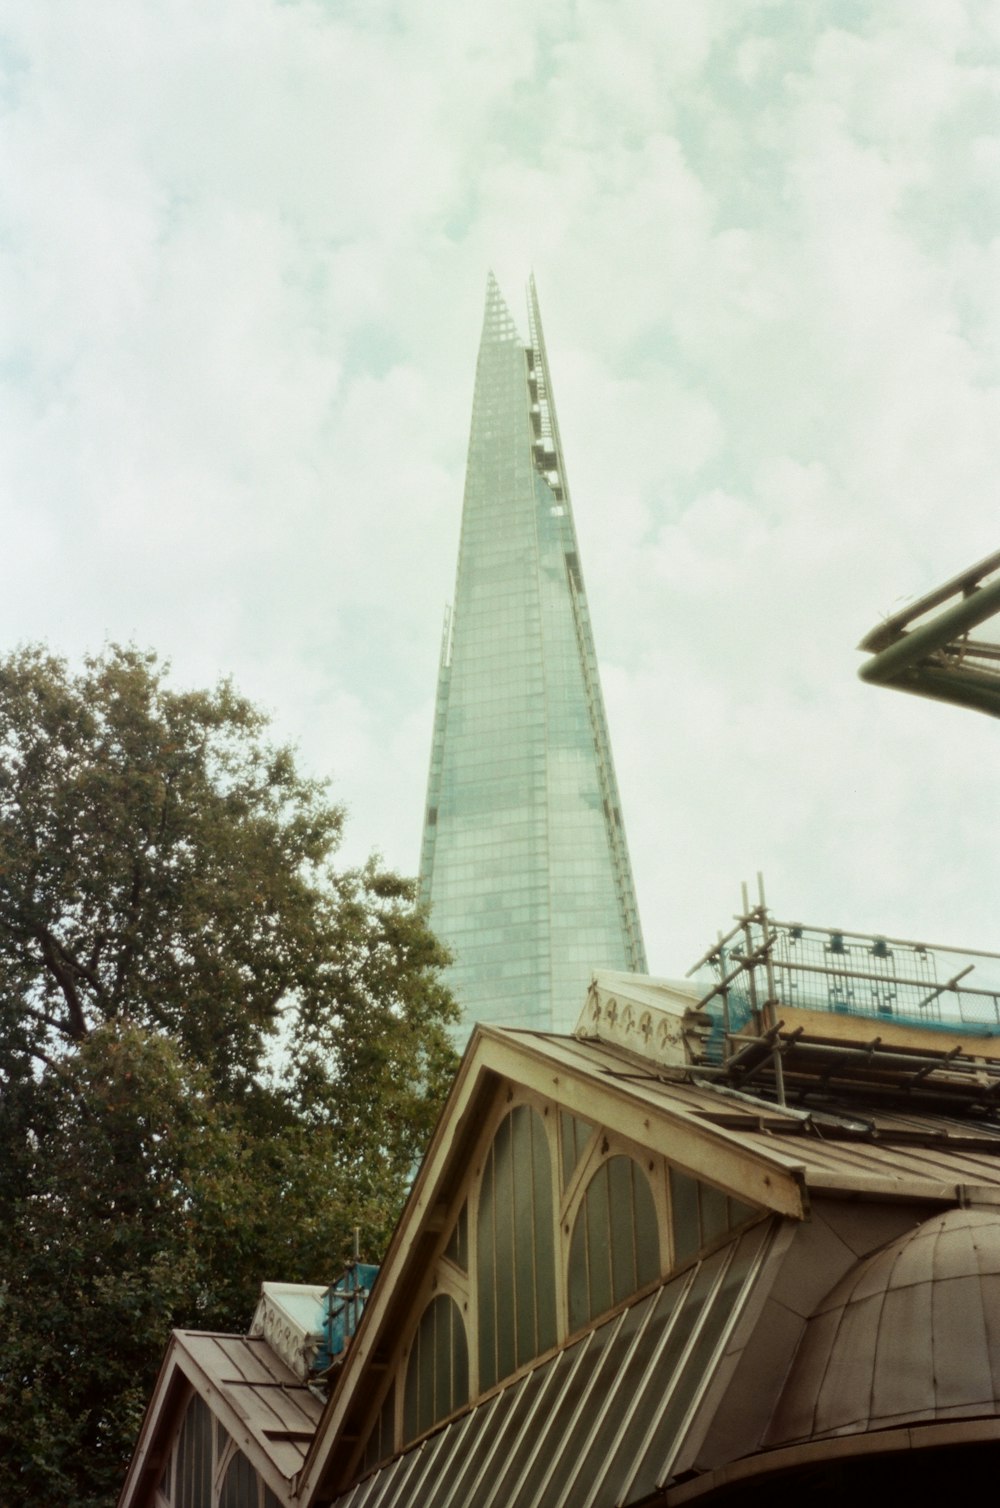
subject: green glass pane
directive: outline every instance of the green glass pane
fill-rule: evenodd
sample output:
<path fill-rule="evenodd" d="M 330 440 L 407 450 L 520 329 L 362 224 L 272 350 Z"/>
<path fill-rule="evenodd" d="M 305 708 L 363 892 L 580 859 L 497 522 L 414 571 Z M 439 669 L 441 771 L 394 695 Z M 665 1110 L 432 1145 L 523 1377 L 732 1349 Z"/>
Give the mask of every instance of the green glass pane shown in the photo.
<path fill-rule="evenodd" d="M 195 1396 L 189 1402 L 177 1449 L 177 1467 L 175 1479 L 175 1491 L 178 1508 L 212 1508 L 213 1451 L 212 1446 L 212 1415 L 201 1397 Z"/>
<path fill-rule="evenodd" d="M 452 1362 L 451 1395 L 449 1413 L 469 1400 L 469 1381 L 468 1350 L 464 1324 L 457 1309 L 453 1304 Z"/>
<path fill-rule="evenodd" d="M 627 1400 L 631 1399 L 634 1387 L 623 1387 L 622 1366 L 657 1296 L 653 1295 L 625 1311 L 620 1324 L 614 1319 L 602 1328 L 611 1338 L 603 1355 L 598 1354 L 593 1394 L 594 1407 L 582 1409 L 557 1457 L 555 1468 L 546 1480 L 546 1498 L 551 1502 L 563 1502 L 565 1486 L 575 1476 L 578 1489 L 568 1496 L 569 1503 L 585 1502 L 594 1483 L 601 1479 L 608 1442 L 622 1427 L 622 1410 L 607 1406 L 605 1401 L 612 1392 Z M 596 1441 L 589 1451 L 589 1464 L 581 1467 L 581 1453 L 594 1427 L 596 1415 L 601 1422 Z M 605 1492 L 600 1501 L 611 1501 Z"/>
<path fill-rule="evenodd" d="M 516 1389 L 518 1395 L 511 1419 L 508 1437 L 508 1447 L 498 1457 L 494 1464 L 495 1473 L 491 1473 L 492 1480 L 485 1487 L 485 1497 L 491 1504 L 508 1505 L 523 1501 L 522 1494 L 516 1490 L 525 1472 L 525 1456 L 534 1448 L 536 1436 L 523 1428 L 538 1395 L 545 1386 L 553 1366 L 554 1359 L 532 1370 Z"/>
<path fill-rule="evenodd" d="M 563 1188 L 567 1185 L 588 1142 L 593 1131 L 593 1126 L 588 1122 L 572 1115 L 565 1111 L 559 1111 L 561 1161 Z"/>
<path fill-rule="evenodd" d="M 633 1183 L 632 1172 L 634 1164 L 632 1159 L 624 1156 L 610 1158 L 606 1166 L 609 1196 L 609 1233 L 612 1297 L 614 1303 L 621 1302 L 637 1290 Z"/>
<path fill-rule="evenodd" d="M 511 1374 L 516 1364 L 516 1311 L 514 1277 L 513 1174 L 511 1154 L 511 1116 L 501 1124 L 494 1141 L 494 1197 L 495 1201 L 494 1232 L 496 1255 L 496 1338 L 497 1378 Z"/>
<path fill-rule="evenodd" d="M 659 1277 L 662 1270 L 658 1221 L 651 1187 L 644 1171 L 637 1163 L 632 1164 L 634 1208 L 634 1222 L 636 1246 L 636 1287 L 642 1287 Z"/>
<path fill-rule="evenodd" d="M 513 1196 L 513 1245 L 516 1341 L 515 1350 L 516 1366 L 523 1365 L 537 1354 L 534 1262 L 535 1244 L 533 1182 L 532 1129 L 533 1112 L 526 1107 L 520 1107 L 512 1113 L 512 1146 L 511 1169 Z"/>
<path fill-rule="evenodd" d="M 589 1283 L 587 1263 L 585 1206 L 581 1204 L 574 1226 L 571 1240 L 568 1279 L 569 1330 L 575 1331 L 583 1327 L 590 1318 Z"/>
<path fill-rule="evenodd" d="M 542 1119 L 535 1114 L 532 1124 L 532 1151 L 534 1194 L 534 1238 L 536 1313 L 536 1353 L 541 1353 L 555 1344 L 557 1338 L 556 1313 L 555 1218 L 551 1166 L 548 1141 Z"/>
<path fill-rule="evenodd" d="M 587 1236 L 591 1318 L 609 1309 L 612 1303 L 609 1198 L 607 1164 L 600 1167 L 588 1186 L 584 1200 Z"/>
<path fill-rule="evenodd" d="M 669 1178 L 671 1202 L 671 1220 L 674 1264 L 678 1264 L 696 1256 L 702 1244 L 701 1237 L 697 1181 L 675 1168 L 671 1168 Z"/>
<path fill-rule="evenodd" d="M 473 1499 L 469 1495 L 471 1488 L 486 1460 L 490 1456 L 499 1435 L 504 1429 L 519 1393 L 519 1388 L 511 1387 L 500 1391 L 483 1406 L 484 1425 L 479 1429 L 466 1453 L 455 1462 L 456 1477 L 450 1500 L 456 1504 L 472 1503 Z"/>
<path fill-rule="evenodd" d="M 760 1214 L 759 1208 L 730 1197 L 728 1207 L 729 1228 L 733 1229 L 743 1224 L 750 1219 Z"/>
<path fill-rule="evenodd" d="M 694 1345 L 673 1379 L 668 1403 L 661 1413 L 637 1477 L 630 1490 L 630 1496 L 636 1498 L 647 1495 L 660 1482 L 680 1442 L 679 1430 L 690 1408 L 695 1393 L 704 1381 L 707 1366 L 732 1313 L 732 1302 L 721 1301 L 721 1294 L 711 1294 L 721 1266 L 728 1257 L 729 1249 L 722 1249 L 702 1264 L 682 1307 L 669 1349 L 677 1356 L 680 1343 L 695 1337 Z"/>
<path fill-rule="evenodd" d="M 638 1411 L 646 1400 L 661 1401 L 659 1389 L 640 1386 L 654 1355 L 670 1325 L 687 1281 L 686 1276 L 661 1289 L 635 1307 L 644 1313 L 653 1304 L 653 1312 L 628 1360 L 628 1365 L 616 1379 L 616 1387 L 621 1397 L 629 1401 L 629 1420 L 640 1439 L 649 1419 Z M 599 1471 L 608 1497 L 620 1491 L 622 1464 L 632 1458 L 628 1450 L 616 1449 L 609 1462 L 608 1453 L 621 1438 L 624 1423 L 622 1412 L 612 1408 L 605 1411 L 598 1431 L 587 1455 L 580 1461 L 576 1481 L 583 1492 Z"/>
<path fill-rule="evenodd" d="M 396 1384 L 391 1384 L 379 1414 L 378 1427 L 378 1434 L 380 1458 L 384 1458 L 392 1453 L 395 1448 L 395 1418 Z"/>
<path fill-rule="evenodd" d="M 259 1488 L 257 1474 L 248 1459 L 238 1452 L 232 1459 L 226 1471 L 219 1499 L 219 1508 L 256 1508 L 259 1500 Z"/>
<path fill-rule="evenodd" d="M 496 1268 L 494 1239 L 493 1154 L 492 1147 L 485 1161 L 481 1184 L 477 1231 L 477 1307 L 479 1342 L 479 1387 L 482 1392 L 497 1382 L 496 1344 Z"/>
<path fill-rule="evenodd" d="M 711 1185 L 700 1181 L 699 1186 L 702 1240 L 703 1244 L 714 1242 L 726 1234 L 729 1228 L 729 1218 L 728 1197 L 724 1192 Z"/>
<path fill-rule="evenodd" d="M 419 1434 L 431 1426 L 436 1415 L 435 1392 L 435 1376 L 438 1351 L 436 1332 L 441 1299 L 433 1301 L 423 1315 L 418 1331 L 417 1342 L 417 1429 Z"/>
<path fill-rule="evenodd" d="M 468 1235 L 467 1204 L 463 1203 L 445 1250 L 444 1255 L 463 1271 L 468 1271 Z"/>
<path fill-rule="evenodd" d="M 419 1431 L 419 1387 L 418 1378 L 419 1356 L 419 1328 L 412 1344 L 407 1365 L 404 1393 L 403 1420 L 403 1443 L 415 1438 Z"/>

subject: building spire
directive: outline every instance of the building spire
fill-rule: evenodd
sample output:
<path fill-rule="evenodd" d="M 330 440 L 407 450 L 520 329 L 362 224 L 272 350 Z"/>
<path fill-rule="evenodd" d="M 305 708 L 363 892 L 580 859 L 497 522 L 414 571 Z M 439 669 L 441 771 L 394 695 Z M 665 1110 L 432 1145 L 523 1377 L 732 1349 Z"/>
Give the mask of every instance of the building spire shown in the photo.
<path fill-rule="evenodd" d="M 515 323 L 492 270 L 488 274 L 486 299 L 482 339 L 484 343 L 519 341 L 519 336 Z"/>
<path fill-rule="evenodd" d="M 442 651 L 421 860 L 421 892 L 431 907 L 431 924 L 455 954 L 448 976 L 465 1014 L 465 1031 L 478 1021 L 546 1030 L 572 1030 L 594 968 L 645 972 L 645 958 L 554 405 L 535 282 L 528 285 L 528 341 L 522 341 L 494 276 L 490 272 L 476 378 L 454 609 Z"/>

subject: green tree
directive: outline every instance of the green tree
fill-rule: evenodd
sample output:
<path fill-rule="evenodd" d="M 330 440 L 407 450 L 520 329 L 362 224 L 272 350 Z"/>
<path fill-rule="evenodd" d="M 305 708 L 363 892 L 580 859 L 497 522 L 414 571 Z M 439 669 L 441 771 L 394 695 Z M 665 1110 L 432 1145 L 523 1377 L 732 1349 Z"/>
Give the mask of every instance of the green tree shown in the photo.
<path fill-rule="evenodd" d="M 357 1224 L 373 1257 L 386 1240 L 455 1065 L 446 1030 L 455 1008 L 439 977 L 444 955 L 414 903 L 413 886 L 374 863 L 347 873 L 333 867 L 343 817 L 318 784 L 301 778 L 288 751 L 267 744 L 265 719 L 225 683 L 211 692 L 177 693 L 153 655 L 116 647 L 73 674 L 65 663 L 34 647 L 0 661 L 0 1503 L 94 1508 L 113 1502 L 170 1327 L 244 1328 L 264 1277 L 321 1283 L 337 1276 Z"/>

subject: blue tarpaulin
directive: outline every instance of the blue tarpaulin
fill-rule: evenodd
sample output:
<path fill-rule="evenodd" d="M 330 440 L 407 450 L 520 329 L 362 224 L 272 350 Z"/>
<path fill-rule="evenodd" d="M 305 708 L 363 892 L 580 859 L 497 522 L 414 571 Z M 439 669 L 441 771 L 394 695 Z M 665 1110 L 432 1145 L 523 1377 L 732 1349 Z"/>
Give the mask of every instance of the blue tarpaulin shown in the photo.
<path fill-rule="evenodd" d="M 318 1370 L 325 1370 L 345 1349 L 359 1322 L 366 1302 L 373 1288 L 379 1269 L 376 1265 L 355 1262 L 350 1265 L 341 1276 L 327 1291 L 324 1298 L 323 1345 L 317 1355 L 315 1364 Z"/>

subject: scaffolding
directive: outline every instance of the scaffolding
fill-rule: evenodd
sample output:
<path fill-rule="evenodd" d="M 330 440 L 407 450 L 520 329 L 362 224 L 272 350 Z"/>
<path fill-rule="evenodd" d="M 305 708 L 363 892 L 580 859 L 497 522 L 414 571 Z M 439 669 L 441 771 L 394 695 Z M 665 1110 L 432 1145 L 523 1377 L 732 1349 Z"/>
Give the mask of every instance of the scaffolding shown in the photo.
<path fill-rule="evenodd" d="M 706 1071 L 740 1089 L 753 1080 L 769 1083 L 780 1104 L 836 1082 L 841 1088 L 853 1079 L 870 1091 L 874 1088 L 940 1098 L 945 1091 L 960 1104 L 983 1096 L 982 1058 L 1000 1059 L 1000 955 L 775 919 L 766 906 L 762 879 L 758 875 L 758 901 L 751 905 L 744 885 L 741 914 L 689 971 L 713 980 L 696 1008 L 707 1025 L 702 1054 Z M 988 1098 L 1000 1100 L 1000 1071 L 986 1071 Z M 933 1034 L 946 1034 L 951 1041 L 939 1048 Z"/>

